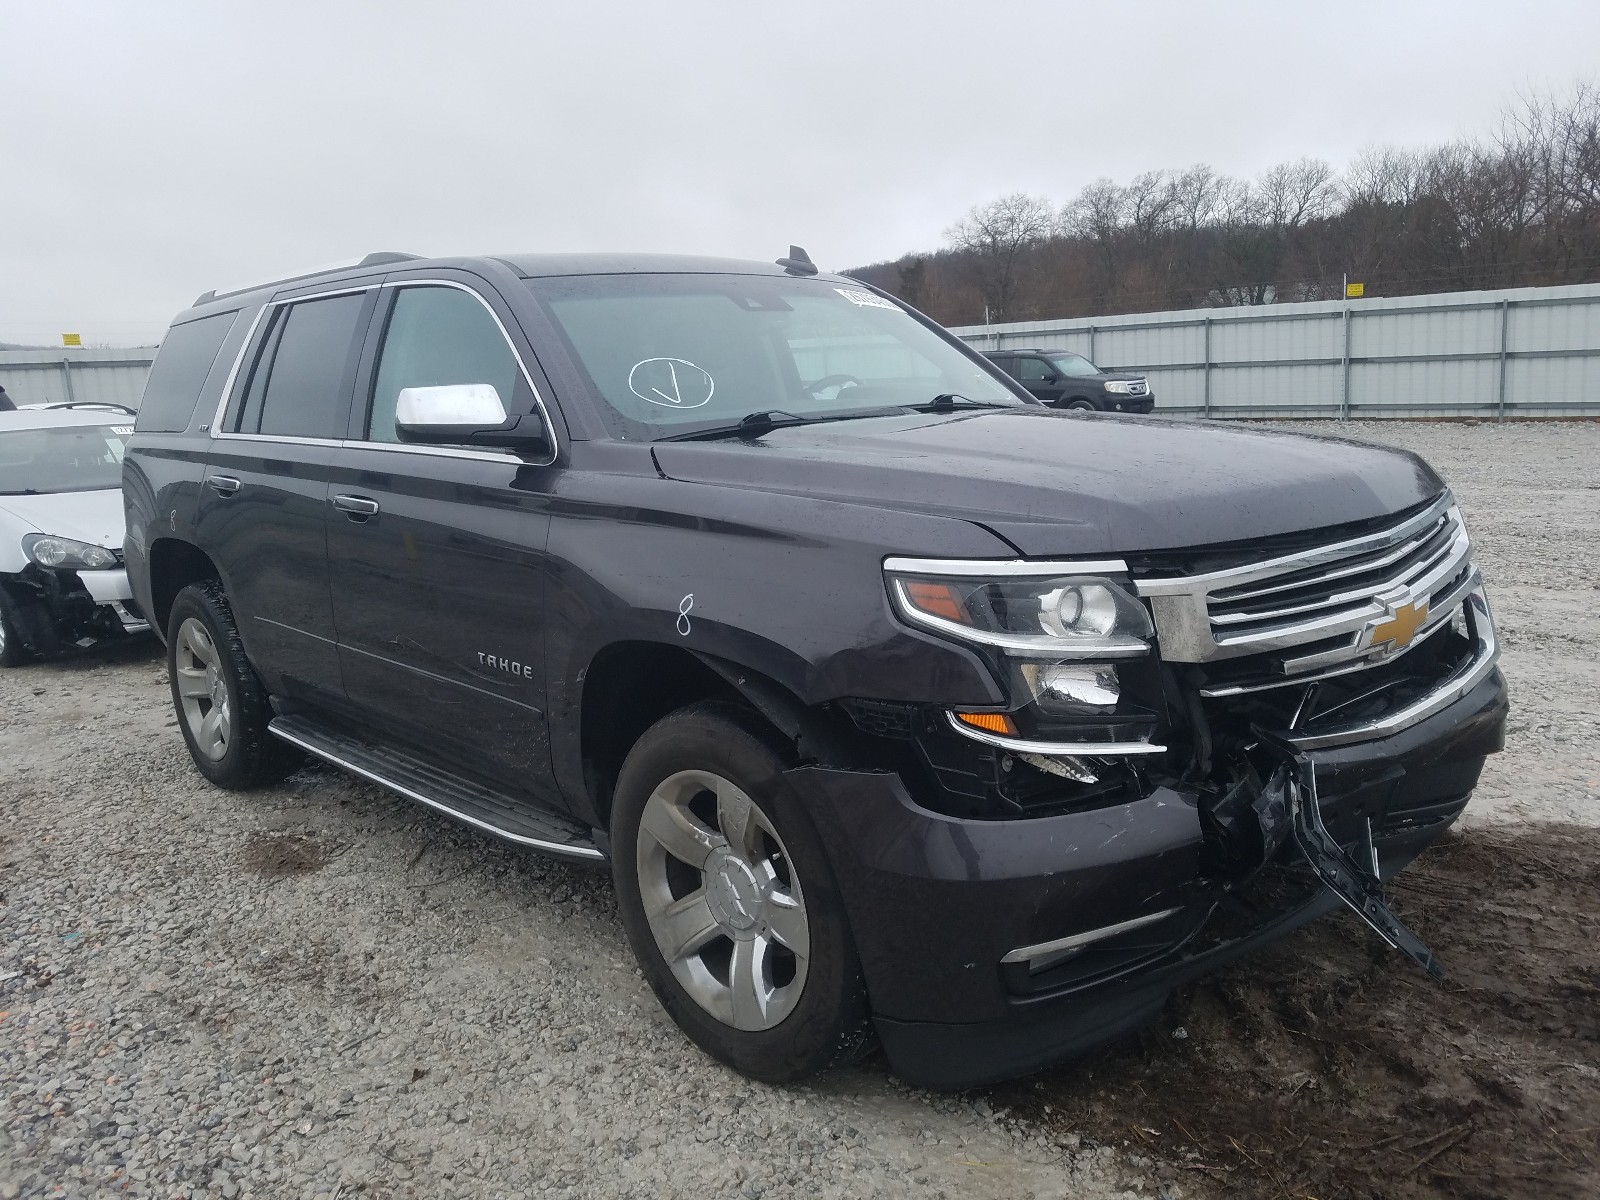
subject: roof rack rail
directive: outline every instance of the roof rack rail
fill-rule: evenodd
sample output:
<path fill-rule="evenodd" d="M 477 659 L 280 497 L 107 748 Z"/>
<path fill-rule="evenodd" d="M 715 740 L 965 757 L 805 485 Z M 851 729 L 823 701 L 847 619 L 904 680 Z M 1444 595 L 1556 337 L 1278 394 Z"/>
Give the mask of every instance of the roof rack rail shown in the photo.
<path fill-rule="evenodd" d="M 357 262 L 338 264 L 283 278 L 222 290 L 213 289 L 203 293 L 194 301 L 192 307 L 198 307 L 221 297 L 232 295 L 348 270 L 379 266 L 416 260 L 423 256 L 402 252 L 380 251 L 368 254 Z"/>

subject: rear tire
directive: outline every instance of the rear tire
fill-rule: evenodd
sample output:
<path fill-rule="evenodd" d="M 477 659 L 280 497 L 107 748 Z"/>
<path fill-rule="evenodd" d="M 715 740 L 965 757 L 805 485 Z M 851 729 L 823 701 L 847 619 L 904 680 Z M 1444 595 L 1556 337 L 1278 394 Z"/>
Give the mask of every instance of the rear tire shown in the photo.
<path fill-rule="evenodd" d="M 672 713 L 648 730 L 631 749 L 618 778 L 611 824 L 613 869 L 624 927 L 646 979 L 670 1017 L 704 1051 L 748 1077 L 770 1083 L 789 1083 L 858 1058 L 872 1043 L 866 991 L 843 904 L 826 853 L 805 809 L 781 776 L 786 764 L 759 720 L 736 705 L 706 702 Z"/>
<path fill-rule="evenodd" d="M 302 761 L 299 751 L 267 733 L 272 711 L 267 692 L 246 655 L 221 583 L 206 581 L 184 587 L 173 603 L 168 623 L 167 652 L 169 680 L 179 726 L 197 768 L 212 783 L 235 791 L 278 782 Z"/>
<path fill-rule="evenodd" d="M 0 588 L 0 667 L 14 667 L 22 665 L 31 659 L 32 655 L 23 642 L 17 627 L 15 606 L 4 590 Z"/>

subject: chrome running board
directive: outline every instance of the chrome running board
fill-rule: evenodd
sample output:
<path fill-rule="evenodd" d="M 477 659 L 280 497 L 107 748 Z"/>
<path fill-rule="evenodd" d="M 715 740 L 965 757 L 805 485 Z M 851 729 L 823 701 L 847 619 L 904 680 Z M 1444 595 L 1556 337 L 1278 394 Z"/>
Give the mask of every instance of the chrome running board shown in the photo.
<path fill-rule="evenodd" d="M 605 857 L 585 827 L 565 815 L 544 811 L 476 783 L 459 779 L 442 769 L 399 750 L 381 746 L 327 727 L 303 715 L 277 716 L 267 726 L 272 735 L 342 769 L 485 832 L 547 854 L 585 861 L 600 861 Z"/>

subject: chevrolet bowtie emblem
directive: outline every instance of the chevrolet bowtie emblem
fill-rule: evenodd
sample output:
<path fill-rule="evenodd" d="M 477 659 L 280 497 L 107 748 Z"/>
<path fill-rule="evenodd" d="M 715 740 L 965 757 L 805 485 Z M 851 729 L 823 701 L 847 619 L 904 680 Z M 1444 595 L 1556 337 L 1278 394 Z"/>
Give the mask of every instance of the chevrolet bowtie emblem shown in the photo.
<path fill-rule="evenodd" d="M 1385 645 L 1389 653 L 1394 653 L 1408 646 L 1427 617 L 1430 605 L 1425 601 L 1402 604 L 1392 609 L 1389 617 L 1373 626 L 1369 643 L 1374 649 Z"/>

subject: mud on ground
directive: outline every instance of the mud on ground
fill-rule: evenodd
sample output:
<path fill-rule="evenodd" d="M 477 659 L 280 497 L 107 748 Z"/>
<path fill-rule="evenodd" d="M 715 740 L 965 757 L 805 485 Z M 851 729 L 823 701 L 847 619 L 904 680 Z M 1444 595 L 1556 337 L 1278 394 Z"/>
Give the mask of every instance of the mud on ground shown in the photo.
<path fill-rule="evenodd" d="M 1470 828 L 1447 836 L 1397 880 L 1392 892 L 1399 913 L 1440 954 L 1451 976 L 1441 988 L 1382 945 L 1351 915 L 1324 918 L 1271 950 L 1186 990 L 1153 1027 L 1088 1060 L 990 1093 L 991 1102 L 1050 1128 L 1059 1138 L 1095 1140 L 1152 1159 L 1158 1178 L 1196 1196 L 1386 1200 L 1596 1197 L 1600 1187 L 1600 829 L 1560 825 Z"/>

